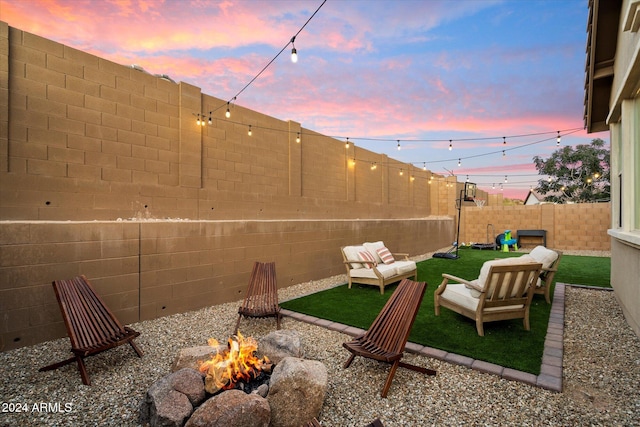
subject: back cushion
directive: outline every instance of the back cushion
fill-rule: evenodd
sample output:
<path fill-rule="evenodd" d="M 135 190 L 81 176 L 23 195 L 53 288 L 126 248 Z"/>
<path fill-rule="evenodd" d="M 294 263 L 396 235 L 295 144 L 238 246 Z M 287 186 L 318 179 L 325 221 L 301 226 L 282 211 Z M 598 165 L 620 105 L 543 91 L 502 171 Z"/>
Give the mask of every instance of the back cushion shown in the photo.
<path fill-rule="evenodd" d="M 552 250 L 548 249 L 543 246 L 539 245 L 534 248 L 530 253 L 529 256 L 538 262 L 542 263 L 544 268 L 548 268 L 556 261 L 558 257 L 558 253 Z"/>
<path fill-rule="evenodd" d="M 381 263 L 383 262 L 379 255 L 378 256 L 377 250 L 380 249 L 385 248 L 384 242 L 380 241 L 376 242 L 369 242 L 363 243 L 363 246 L 371 253 L 374 258 L 376 262 Z"/>

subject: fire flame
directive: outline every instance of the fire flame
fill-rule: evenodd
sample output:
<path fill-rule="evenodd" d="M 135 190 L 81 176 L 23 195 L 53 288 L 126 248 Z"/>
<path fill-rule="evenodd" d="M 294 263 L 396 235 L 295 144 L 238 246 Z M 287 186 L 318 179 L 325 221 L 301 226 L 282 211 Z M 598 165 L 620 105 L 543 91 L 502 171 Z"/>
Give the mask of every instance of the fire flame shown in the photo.
<path fill-rule="evenodd" d="M 219 342 L 212 338 L 207 341 L 209 345 L 216 348 L 216 354 L 210 359 L 200 364 L 199 369 L 201 373 L 206 373 L 206 388 L 209 393 L 214 393 L 221 389 L 225 390 L 233 388 L 237 382 L 241 381 L 248 382 L 257 377 L 261 371 L 270 369 L 271 365 L 269 360 L 266 356 L 260 359 L 255 356 L 258 346 L 256 340 L 251 337 L 246 338 L 238 332 L 238 334 L 229 338 L 226 349 L 218 352 Z"/>

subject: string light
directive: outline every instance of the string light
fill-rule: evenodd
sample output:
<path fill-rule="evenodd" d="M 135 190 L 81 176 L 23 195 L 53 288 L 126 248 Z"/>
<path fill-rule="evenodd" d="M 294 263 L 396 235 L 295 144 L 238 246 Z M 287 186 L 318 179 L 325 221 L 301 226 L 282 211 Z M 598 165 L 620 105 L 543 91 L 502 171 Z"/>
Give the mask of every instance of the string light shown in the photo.
<path fill-rule="evenodd" d="M 297 63 L 298 60 L 297 51 L 294 44 L 295 38 L 295 36 L 293 36 L 291 40 L 292 48 L 291 55 L 291 59 L 292 63 Z"/>
<path fill-rule="evenodd" d="M 466 175 L 466 182 L 469 182 L 469 175 Z"/>
<path fill-rule="evenodd" d="M 492 189 L 496 190 L 495 189 L 495 183 L 492 184 Z"/>
<path fill-rule="evenodd" d="M 249 125 L 248 132 L 248 136 L 252 136 L 252 127 L 253 126 Z"/>
<path fill-rule="evenodd" d="M 227 102 L 227 107 L 226 112 L 225 114 L 226 118 L 230 118 L 231 116 L 229 105 L 229 102 Z"/>
<path fill-rule="evenodd" d="M 350 144 L 349 139 L 347 136 L 345 144 L 345 149 L 349 149 Z"/>
<path fill-rule="evenodd" d="M 209 114 L 208 124 L 211 125 L 212 125 L 212 111 L 210 111 Z"/>
<path fill-rule="evenodd" d="M 449 140 L 449 148 L 448 146 L 449 151 L 452 151 L 452 140 Z"/>
<path fill-rule="evenodd" d="M 415 176 L 411 176 L 410 180 L 413 181 L 415 180 Z"/>
<path fill-rule="evenodd" d="M 373 162 L 371 166 L 371 170 L 375 170 L 377 167 L 377 166 L 376 162 Z"/>
<path fill-rule="evenodd" d="M 300 132 L 297 132 L 296 143 L 300 143 L 301 139 L 301 135 Z"/>
<path fill-rule="evenodd" d="M 505 157 L 506 155 L 506 154 L 505 150 L 502 150 L 502 156 Z"/>
<path fill-rule="evenodd" d="M 461 165 L 461 160 L 459 157 L 458 162 L 457 166 L 458 165 L 459 168 Z"/>
<path fill-rule="evenodd" d="M 503 136 L 503 145 L 506 145 L 506 137 Z"/>
<path fill-rule="evenodd" d="M 426 162 L 423 162 L 423 170 L 426 171 L 427 170 L 426 166 Z"/>
<path fill-rule="evenodd" d="M 557 131 L 556 145 L 559 146 L 561 142 L 561 138 L 560 131 Z"/>
<path fill-rule="evenodd" d="M 399 174 L 401 176 L 403 176 L 403 170 L 401 167 Z"/>
<path fill-rule="evenodd" d="M 196 122 L 199 127 L 201 124 L 200 114 L 197 114 L 197 120 Z"/>
<path fill-rule="evenodd" d="M 507 175 L 505 175 L 504 182 L 507 183 L 508 181 Z"/>
<path fill-rule="evenodd" d="M 397 140 L 397 150 L 400 151 L 401 149 L 400 140 Z"/>

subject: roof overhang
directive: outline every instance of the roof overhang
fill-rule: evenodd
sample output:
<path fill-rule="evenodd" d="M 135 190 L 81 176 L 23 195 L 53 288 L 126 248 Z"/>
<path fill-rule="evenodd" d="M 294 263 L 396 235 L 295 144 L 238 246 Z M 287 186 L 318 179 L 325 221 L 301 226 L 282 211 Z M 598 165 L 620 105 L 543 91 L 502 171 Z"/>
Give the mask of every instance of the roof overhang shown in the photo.
<path fill-rule="evenodd" d="M 604 131 L 609 130 L 608 119 L 614 74 L 614 65 L 622 0 L 589 0 L 589 14 L 587 24 L 587 36 L 585 78 L 584 123 L 588 133 Z"/>

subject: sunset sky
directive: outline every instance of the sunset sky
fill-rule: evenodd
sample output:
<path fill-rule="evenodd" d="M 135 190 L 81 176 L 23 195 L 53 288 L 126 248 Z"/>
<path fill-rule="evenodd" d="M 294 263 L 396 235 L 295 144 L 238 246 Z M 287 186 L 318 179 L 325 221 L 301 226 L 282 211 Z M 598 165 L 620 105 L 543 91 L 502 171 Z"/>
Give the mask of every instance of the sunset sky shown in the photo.
<path fill-rule="evenodd" d="M 468 179 L 490 193 L 498 193 L 502 183 L 504 196 L 523 199 L 540 178 L 532 162 L 533 156 L 549 157 L 556 148 L 557 130 L 563 135 L 561 145 L 587 144 L 596 137 L 609 141 L 609 132 L 587 135 L 583 128 L 587 0 L 508 0 L 504 1 L 466 0 L 379 1 L 328 0 L 295 38 L 299 62 L 290 61 L 291 40 L 323 2 L 319 0 L 305 1 L 111 0 L 0 0 L 0 19 L 12 26 L 125 65 L 138 64 L 151 74 L 165 74 L 201 88 L 204 93 L 230 101 L 286 46 L 272 64 L 237 97 L 236 104 L 280 119 L 300 122 L 303 127 L 340 139 L 348 138 L 359 146 L 446 175 L 451 171 L 462 181 Z"/>

